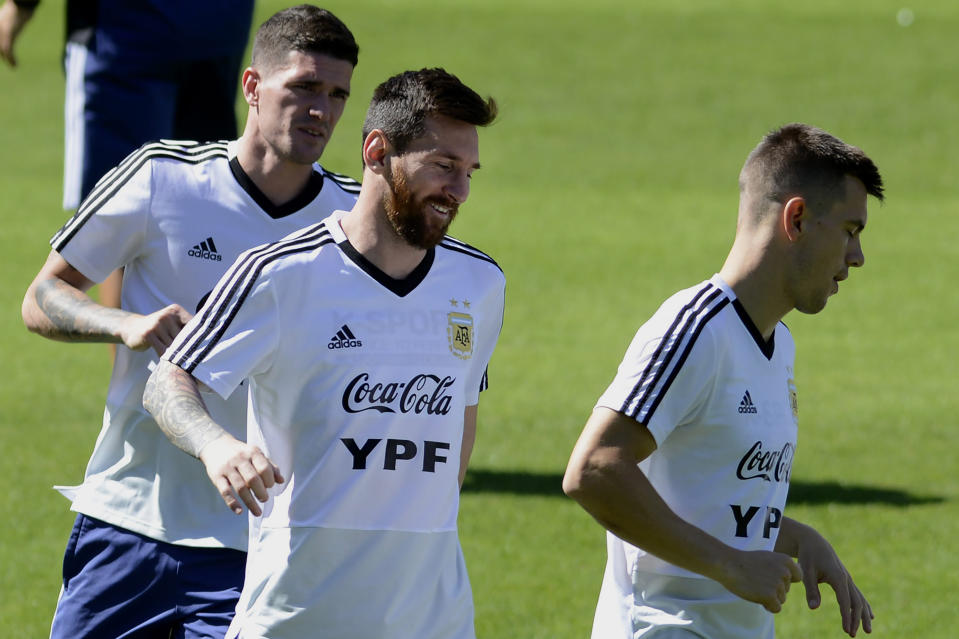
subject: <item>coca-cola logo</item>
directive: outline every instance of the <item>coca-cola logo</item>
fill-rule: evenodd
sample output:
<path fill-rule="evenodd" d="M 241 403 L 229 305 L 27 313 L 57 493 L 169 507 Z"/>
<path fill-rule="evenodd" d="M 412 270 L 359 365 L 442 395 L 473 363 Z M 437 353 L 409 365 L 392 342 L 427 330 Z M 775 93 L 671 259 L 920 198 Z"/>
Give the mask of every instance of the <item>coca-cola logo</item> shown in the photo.
<path fill-rule="evenodd" d="M 351 380 L 344 392 L 342 399 L 343 409 L 350 414 L 373 410 L 383 413 L 407 413 L 437 415 L 447 415 L 451 408 L 452 397 L 446 392 L 457 381 L 450 376 L 441 377 L 431 374 L 418 374 L 407 382 L 370 383 L 370 375 L 363 372 Z"/>
<path fill-rule="evenodd" d="M 743 456 L 737 468 L 737 477 L 742 480 L 747 480 L 760 478 L 766 481 L 773 481 L 784 483 L 789 482 L 795 449 L 792 443 L 786 443 L 780 450 L 764 450 L 762 441 L 757 441 Z"/>

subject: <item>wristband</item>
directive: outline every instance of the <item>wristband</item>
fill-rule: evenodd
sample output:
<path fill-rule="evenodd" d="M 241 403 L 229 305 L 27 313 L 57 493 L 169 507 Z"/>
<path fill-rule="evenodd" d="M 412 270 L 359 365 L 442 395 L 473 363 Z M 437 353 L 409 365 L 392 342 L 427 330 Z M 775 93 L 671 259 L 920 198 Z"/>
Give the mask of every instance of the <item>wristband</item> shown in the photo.
<path fill-rule="evenodd" d="M 13 0 L 13 4 L 22 9 L 35 9 L 41 1 L 39 0 Z"/>

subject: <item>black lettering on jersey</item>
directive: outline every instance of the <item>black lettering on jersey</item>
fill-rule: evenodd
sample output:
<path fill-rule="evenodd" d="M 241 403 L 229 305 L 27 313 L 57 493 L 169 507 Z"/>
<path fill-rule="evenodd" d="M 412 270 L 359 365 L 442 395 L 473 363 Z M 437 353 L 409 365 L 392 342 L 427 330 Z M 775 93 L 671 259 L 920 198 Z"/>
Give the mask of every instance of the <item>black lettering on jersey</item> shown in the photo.
<path fill-rule="evenodd" d="M 785 443 L 781 449 L 775 450 L 764 449 L 762 440 L 757 440 L 743 456 L 737 468 L 737 477 L 742 480 L 759 479 L 766 481 L 773 481 L 781 483 L 788 483 L 791 473 L 791 469 L 795 452 L 795 448 L 792 443 Z"/>
<path fill-rule="evenodd" d="M 745 538 L 749 537 L 749 524 L 760 509 L 760 506 L 749 506 L 744 513 L 742 505 L 730 505 L 733 512 L 736 526 L 735 537 Z M 782 512 L 780 509 L 767 505 L 765 521 L 763 527 L 763 537 L 769 540 L 772 529 L 780 527 L 782 516 Z"/>
<path fill-rule="evenodd" d="M 437 450 L 450 450 L 450 444 L 445 442 L 424 441 L 424 451 L 423 472 L 435 472 L 435 466 L 437 462 L 446 463 L 447 459 L 445 456 L 441 456 L 437 454 Z"/>
<path fill-rule="evenodd" d="M 350 438 L 340 438 L 343 443 L 353 456 L 353 470 L 362 470 L 366 468 L 366 460 L 381 439 L 369 439 L 362 448 L 357 447 L 354 439 Z"/>
<path fill-rule="evenodd" d="M 457 379 L 449 376 L 440 377 L 432 374 L 417 374 L 407 381 L 371 382 L 369 373 L 361 373 L 350 381 L 343 392 L 341 404 L 345 412 L 353 414 L 371 410 L 383 413 L 407 413 L 434 415 L 445 415 L 450 412 L 452 405 L 452 397 L 449 391 Z"/>
<path fill-rule="evenodd" d="M 385 470 L 395 470 L 397 460 L 408 460 L 412 459 L 416 456 L 417 450 L 415 443 L 409 440 L 393 439 L 388 439 L 384 467 Z"/>
<path fill-rule="evenodd" d="M 768 507 L 766 519 L 764 526 L 763 537 L 769 540 L 772 527 L 779 529 L 782 517 L 782 512 L 778 509 L 774 507 Z"/>
<path fill-rule="evenodd" d="M 748 537 L 748 525 L 756 513 L 760 508 L 757 506 L 752 506 L 748 508 L 745 514 L 743 514 L 741 505 L 731 505 L 736 523 L 736 537 L 744 538 Z"/>
<path fill-rule="evenodd" d="M 386 441 L 383 470 L 396 471 L 398 462 L 409 461 L 416 458 L 420 450 L 416 443 L 410 440 L 389 438 Z M 370 455 L 382 439 L 369 439 L 360 447 L 353 438 L 341 438 L 341 441 L 353 457 L 352 470 L 365 470 L 367 466 L 367 461 Z M 450 443 L 425 440 L 422 448 L 423 452 L 422 471 L 431 473 L 435 472 L 437 463 L 447 463 L 447 458 L 438 451 L 450 450 Z"/>

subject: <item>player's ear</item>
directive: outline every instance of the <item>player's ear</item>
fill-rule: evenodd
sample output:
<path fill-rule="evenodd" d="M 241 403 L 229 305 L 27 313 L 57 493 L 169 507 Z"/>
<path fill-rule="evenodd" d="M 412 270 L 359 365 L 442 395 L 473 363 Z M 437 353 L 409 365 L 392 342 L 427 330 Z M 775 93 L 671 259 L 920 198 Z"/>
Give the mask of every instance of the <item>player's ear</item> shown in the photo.
<path fill-rule="evenodd" d="M 257 71 L 251 67 L 247 67 L 242 74 L 241 83 L 244 98 L 251 107 L 259 107 L 258 87 L 260 79 Z"/>
<path fill-rule="evenodd" d="M 781 210 L 781 220 L 786 237 L 792 242 L 797 241 L 805 229 L 808 219 L 808 208 L 803 197 L 797 196 L 789 199 L 783 206 Z"/>
<path fill-rule="evenodd" d="M 384 133 L 380 129 L 375 129 L 367 135 L 363 145 L 363 157 L 364 165 L 375 173 L 379 173 L 383 171 L 386 163 L 386 159 L 391 147 Z"/>

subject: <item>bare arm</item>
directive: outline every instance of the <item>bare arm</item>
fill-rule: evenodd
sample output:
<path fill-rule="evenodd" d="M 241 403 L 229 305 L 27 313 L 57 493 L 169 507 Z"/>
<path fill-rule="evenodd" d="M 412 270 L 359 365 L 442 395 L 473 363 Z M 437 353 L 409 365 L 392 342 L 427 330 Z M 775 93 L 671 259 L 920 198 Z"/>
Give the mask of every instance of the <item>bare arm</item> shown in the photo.
<path fill-rule="evenodd" d="M 98 290 L 98 300 L 101 305 L 112 308 L 121 308 L 122 286 L 124 268 L 122 267 L 112 273 L 104 280 L 100 284 Z M 116 353 L 116 346 L 112 343 L 108 346 L 111 355 L 111 359 L 115 359 Z"/>
<path fill-rule="evenodd" d="M 827 583 L 833 588 L 840 611 L 843 630 L 851 636 L 855 636 L 861 623 L 862 627 L 867 633 L 871 633 L 874 616 L 870 605 L 828 541 L 814 529 L 788 517 L 784 517 L 782 522 L 775 549 L 798 559 L 802 572 L 808 606 L 812 609 L 818 608 L 821 602 L 821 596 L 818 583 Z"/>
<path fill-rule="evenodd" d="M 217 438 L 230 435 L 211 418 L 200 393 L 197 382 L 193 377 L 177 366 L 165 360 L 161 360 L 148 381 L 144 391 L 143 402 L 144 408 L 153 415 L 158 425 L 170 441 L 180 449 L 197 458 L 205 446 Z"/>
<path fill-rule="evenodd" d="M 460 456 L 459 479 L 459 486 L 462 488 L 475 441 L 477 422 L 478 405 L 474 405 L 465 407 L 464 416 L 464 428 Z"/>
<path fill-rule="evenodd" d="M 16 6 L 12 0 L 6 0 L 0 7 L 0 58 L 15 69 L 17 63 L 14 51 L 14 46 L 19 34 L 33 16 L 34 8 Z"/>
<path fill-rule="evenodd" d="M 188 373 L 166 360 L 161 360 L 149 379 L 144 392 L 143 405 L 154 417 L 159 427 L 173 444 L 203 462 L 209 477 L 228 507 L 237 514 L 244 512 L 240 500 L 247 506 L 252 514 L 259 516 L 262 512 L 259 503 L 266 502 L 269 497 L 267 489 L 284 480 L 276 466 L 256 447 L 237 440 L 211 418 L 202 399 L 196 380 Z"/>
<path fill-rule="evenodd" d="M 799 567 L 786 555 L 773 552 L 744 552 L 731 547 L 680 518 L 664 501 L 637 465 L 655 450 L 657 444 L 647 429 L 629 417 L 605 408 L 597 408 L 590 417 L 573 451 L 563 482 L 564 491 L 575 500 L 601 524 L 620 538 L 670 563 L 716 580 L 736 595 L 761 604 L 772 612 L 778 612 L 785 600 L 790 584 L 801 579 Z"/>
<path fill-rule="evenodd" d="M 173 304 L 148 315 L 142 315 L 100 305 L 85 294 L 95 284 L 64 260 L 56 251 L 51 251 L 46 262 L 28 288 L 22 304 L 22 318 L 28 329 L 50 339 L 75 342 L 104 342 L 123 343 L 136 351 L 151 347 L 160 355 L 191 316 L 180 306 Z"/>

